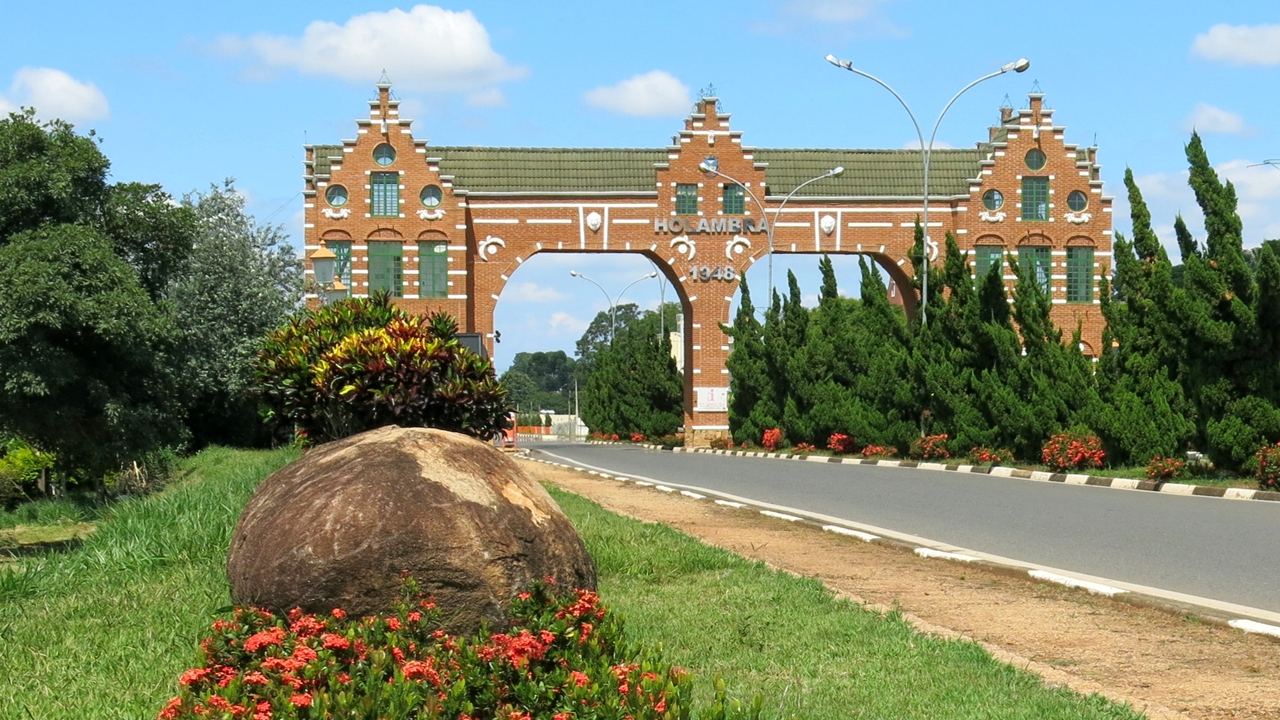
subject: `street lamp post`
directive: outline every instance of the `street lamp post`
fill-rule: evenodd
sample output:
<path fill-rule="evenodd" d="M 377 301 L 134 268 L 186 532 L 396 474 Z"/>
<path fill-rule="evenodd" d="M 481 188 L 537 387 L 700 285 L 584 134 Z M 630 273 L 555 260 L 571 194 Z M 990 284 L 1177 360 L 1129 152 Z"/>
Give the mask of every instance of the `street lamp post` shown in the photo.
<path fill-rule="evenodd" d="M 790 200 L 804 187 L 820 180 L 841 175 L 844 171 L 843 166 L 838 166 L 816 177 L 810 179 L 796 186 L 783 200 L 776 212 L 773 221 L 769 221 L 765 207 L 759 198 L 743 183 L 736 179 L 703 162 L 698 166 L 702 171 L 719 176 L 741 187 L 755 203 L 761 212 L 761 216 L 766 223 L 766 231 L 768 242 L 768 277 L 769 293 L 765 301 L 770 303 L 773 293 L 773 260 L 775 229 L 776 223 L 780 220 L 782 211 Z"/>
<path fill-rule="evenodd" d="M 319 285 L 319 296 L 322 304 L 331 304 L 345 297 L 347 288 L 336 275 L 336 264 L 337 256 L 326 247 L 322 245 L 320 249 L 311 254 L 308 258 L 311 260 L 317 285 Z"/>
<path fill-rule="evenodd" d="M 923 177 L 923 195 L 922 218 L 924 240 L 922 250 L 924 258 L 921 270 L 922 278 L 921 319 L 922 325 L 927 324 L 928 271 L 930 259 L 931 242 L 929 236 L 929 183 L 931 155 L 936 135 L 943 118 L 952 105 L 967 91 L 981 82 L 1012 71 L 1020 73 L 1025 72 L 1031 64 L 1025 58 L 1003 65 L 996 71 L 983 76 L 973 81 L 960 90 L 945 106 L 936 120 L 927 147 L 917 119 L 904 99 L 889 85 L 875 76 L 853 67 L 850 61 L 837 59 L 834 55 L 828 54 L 825 59 L 834 66 L 842 68 L 873 81 L 892 93 L 907 112 L 915 128 L 922 153 Z"/>
<path fill-rule="evenodd" d="M 629 288 L 637 283 L 647 279 L 651 279 L 659 276 L 657 271 L 646 274 L 626 285 L 618 294 L 615 298 L 611 298 L 605 288 L 597 282 L 575 270 L 570 270 L 570 276 L 583 279 L 591 283 L 601 290 L 605 296 L 610 308 L 611 326 L 610 343 L 613 343 L 616 333 L 616 306 L 622 297 Z"/>

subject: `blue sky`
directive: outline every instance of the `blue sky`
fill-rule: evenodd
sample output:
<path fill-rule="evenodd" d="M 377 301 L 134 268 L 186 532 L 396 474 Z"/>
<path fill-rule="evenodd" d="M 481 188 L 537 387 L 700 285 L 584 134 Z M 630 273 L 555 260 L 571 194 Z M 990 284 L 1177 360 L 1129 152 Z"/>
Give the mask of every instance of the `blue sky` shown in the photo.
<path fill-rule="evenodd" d="M 1027 56 L 1033 64 L 1027 74 L 1002 76 L 971 91 L 947 114 L 938 139 L 951 147 L 982 141 L 1006 94 L 1020 107 L 1036 80 L 1072 143 L 1098 142 L 1107 194 L 1117 195 L 1116 230 L 1129 230 L 1121 180 L 1125 166 L 1134 168 L 1166 241 L 1179 210 L 1198 231 L 1199 215 L 1185 183 L 1184 143 L 1195 125 L 1221 173 L 1237 183 L 1248 246 L 1280 235 L 1280 169 L 1248 166 L 1280 155 L 1280 10 L 1273 0 L 1194 3 L 1116 0 L 1008 5 L 914 0 L 762 0 L 609 4 L 596 2 L 466 2 L 420 5 L 355 1 L 294 3 L 227 0 L 216 5 L 161 2 L 37 4 L 13 4 L 0 31 L 0 110 L 27 106 L 99 131 L 116 180 L 155 181 L 177 196 L 233 176 L 258 219 L 283 224 L 301 246 L 302 145 L 349 138 L 384 67 L 418 138 L 449 145 L 661 147 L 679 127 L 698 90 L 712 83 L 748 144 L 764 147 L 906 147 L 915 137 L 906 115 L 885 90 L 822 61 L 831 52 L 895 86 L 926 126 L 960 86 L 1008 61 Z M 571 349 L 588 320 L 608 304 L 600 290 L 567 274 L 571 268 L 616 289 L 648 272 L 648 261 L 628 257 L 540 256 L 522 266 L 498 305 L 500 369 L 520 350 Z M 778 277 L 795 264 L 807 294 L 816 292 L 815 258 L 777 262 Z M 656 306 L 658 283 L 646 280 L 629 289 L 626 299 Z M 855 260 L 837 262 L 842 287 L 856 293 Z M 748 278 L 762 288 L 763 263 Z"/>

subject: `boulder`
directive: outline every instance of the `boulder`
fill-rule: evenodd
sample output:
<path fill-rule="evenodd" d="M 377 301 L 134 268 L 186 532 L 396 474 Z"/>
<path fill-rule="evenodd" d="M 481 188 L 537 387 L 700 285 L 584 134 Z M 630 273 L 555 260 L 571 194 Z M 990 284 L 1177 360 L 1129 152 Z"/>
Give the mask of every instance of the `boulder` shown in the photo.
<path fill-rule="evenodd" d="M 562 589 L 596 587 L 596 568 L 575 529 L 544 489 L 499 450 L 474 438 L 441 430 L 391 427 L 377 429 L 317 447 L 261 482 L 235 527 L 227 567 L 234 602 L 283 612 L 298 606 L 308 612 L 327 613 L 337 606 L 356 616 L 387 612 L 399 597 L 402 572 L 414 577 L 445 615 L 445 629 L 457 633 L 473 633 L 485 619 L 495 629 L 506 628 L 505 603 L 536 580 L 551 576 Z"/>

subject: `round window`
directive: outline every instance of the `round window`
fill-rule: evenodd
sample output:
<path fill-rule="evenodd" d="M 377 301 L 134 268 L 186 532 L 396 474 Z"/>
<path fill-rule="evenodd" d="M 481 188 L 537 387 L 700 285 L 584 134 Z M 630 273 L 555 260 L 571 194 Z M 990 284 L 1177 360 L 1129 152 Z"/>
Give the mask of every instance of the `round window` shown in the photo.
<path fill-rule="evenodd" d="M 420 200 L 425 207 L 432 208 L 439 206 L 443 197 L 441 188 L 435 185 L 431 185 L 423 188 L 420 194 Z"/>
<path fill-rule="evenodd" d="M 1003 195 L 997 190 L 992 189 L 983 194 L 983 204 L 986 209 L 990 211 L 995 211 L 1002 207 L 1003 203 Z"/>
<path fill-rule="evenodd" d="M 1036 149 L 1032 149 L 1025 155 L 1025 161 L 1028 168 L 1038 171 L 1045 167 L 1046 161 L 1046 157 L 1043 151 Z"/>
<path fill-rule="evenodd" d="M 388 166 L 393 163 L 396 157 L 396 153 L 393 147 L 388 144 L 384 143 L 377 146 L 374 151 L 373 156 L 377 164 L 381 166 Z"/>
<path fill-rule="evenodd" d="M 1077 190 L 1070 193 L 1067 200 L 1068 206 L 1073 212 L 1082 212 L 1088 205 L 1088 199 L 1085 193 Z"/>
<path fill-rule="evenodd" d="M 326 189 L 325 197 L 328 204 L 335 207 L 339 207 L 346 204 L 348 198 L 348 194 L 346 188 L 340 185 L 331 185 Z"/>

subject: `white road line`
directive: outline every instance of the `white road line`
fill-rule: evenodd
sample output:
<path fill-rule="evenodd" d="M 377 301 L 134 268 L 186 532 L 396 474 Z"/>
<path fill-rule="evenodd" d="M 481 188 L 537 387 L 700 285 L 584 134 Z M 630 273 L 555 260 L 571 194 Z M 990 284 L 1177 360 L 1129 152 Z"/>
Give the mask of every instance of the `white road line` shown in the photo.
<path fill-rule="evenodd" d="M 664 485 L 657 485 L 656 488 L 657 490 L 669 493 L 673 493 L 677 491 L 675 489 Z"/>
<path fill-rule="evenodd" d="M 1067 586 L 1085 589 L 1090 593 L 1104 595 L 1109 597 L 1126 592 L 1126 590 L 1108 585 L 1078 579 L 1055 573 L 1039 570 L 1032 570 L 1028 574 L 1034 578 Z"/>
<path fill-rule="evenodd" d="M 707 496 L 696 493 L 684 490 L 680 490 L 680 494 L 691 498 L 697 500 L 701 500 L 706 499 Z"/>
<path fill-rule="evenodd" d="M 914 550 L 915 554 L 925 558 L 943 559 L 964 562 L 972 562 L 978 560 L 978 558 L 964 554 L 947 552 L 925 547 L 919 547 Z"/>
<path fill-rule="evenodd" d="M 831 525 L 823 525 L 822 529 L 829 532 L 858 538 L 867 542 L 879 539 L 879 536 L 839 526 Z"/>
<path fill-rule="evenodd" d="M 715 504 L 739 509 L 747 507 L 745 504 L 730 501 L 722 500 L 714 500 Z"/>
<path fill-rule="evenodd" d="M 760 514 L 775 518 L 793 522 L 800 521 L 802 518 L 792 515 L 766 510 L 760 510 Z"/>

